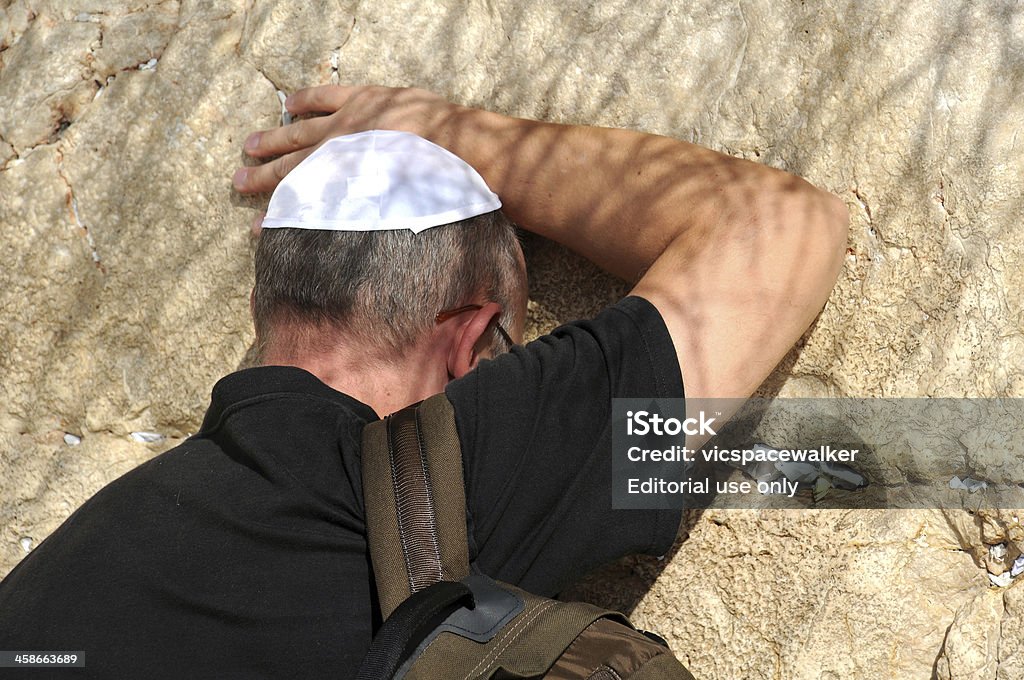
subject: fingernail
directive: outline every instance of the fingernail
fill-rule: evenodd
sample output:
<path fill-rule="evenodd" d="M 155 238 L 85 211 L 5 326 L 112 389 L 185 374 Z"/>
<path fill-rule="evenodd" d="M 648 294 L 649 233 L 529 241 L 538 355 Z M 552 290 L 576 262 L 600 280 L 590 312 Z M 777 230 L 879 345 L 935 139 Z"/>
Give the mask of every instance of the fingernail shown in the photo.
<path fill-rule="evenodd" d="M 232 182 L 235 187 L 240 187 L 244 186 L 248 173 L 248 169 L 243 167 L 244 168 L 240 168 L 234 173 Z"/>
<path fill-rule="evenodd" d="M 244 144 L 244 150 L 253 150 L 257 148 L 261 136 L 258 132 L 250 135 L 246 140 Z"/>
<path fill-rule="evenodd" d="M 290 109 L 294 102 L 294 95 L 288 95 L 284 101 L 284 105 L 286 109 Z"/>

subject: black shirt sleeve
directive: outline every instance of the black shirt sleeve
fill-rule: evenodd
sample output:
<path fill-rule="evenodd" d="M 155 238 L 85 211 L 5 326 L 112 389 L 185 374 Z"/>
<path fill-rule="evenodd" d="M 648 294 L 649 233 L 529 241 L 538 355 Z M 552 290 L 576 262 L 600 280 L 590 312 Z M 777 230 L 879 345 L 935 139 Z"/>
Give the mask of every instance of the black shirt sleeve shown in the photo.
<path fill-rule="evenodd" d="M 546 336 L 481 365 L 467 376 L 448 385 L 446 392 L 455 409 L 465 466 L 471 556 L 487 574 L 544 595 L 553 595 L 594 567 L 631 553 L 665 554 L 676 536 L 681 514 L 679 510 L 611 510 L 611 399 L 617 397 L 683 397 L 682 380 L 672 340 L 657 309 L 643 298 L 629 297 L 601 312 L 596 318 L 563 326 Z"/>

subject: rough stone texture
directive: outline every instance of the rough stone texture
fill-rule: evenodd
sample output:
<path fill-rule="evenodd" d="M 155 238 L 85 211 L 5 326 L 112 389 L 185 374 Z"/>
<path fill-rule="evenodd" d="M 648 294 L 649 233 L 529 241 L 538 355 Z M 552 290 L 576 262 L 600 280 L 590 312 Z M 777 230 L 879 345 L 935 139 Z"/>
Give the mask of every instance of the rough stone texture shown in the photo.
<path fill-rule="evenodd" d="M 0 246 L 8 266 L 0 270 L 0 573 L 5 573 L 97 488 L 198 427 L 212 383 L 244 361 L 252 336 L 246 310 L 251 276 L 247 225 L 260 202 L 232 194 L 229 180 L 245 133 L 278 122 L 277 91 L 325 81 L 424 86 L 458 101 L 548 120 L 632 127 L 686 139 L 796 172 L 840 195 L 852 210 L 852 234 L 841 282 L 815 327 L 761 390 L 771 396 L 1024 396 L 1024 206 L 1020 131 L 1024 120 L 1024 8 L 1012 1 L 935 0 L 824 2 L 606 0 L 602 2 L 345 0 L 298 3 L 281 0 L 0 0 Z M 700 678 L 978 677 L 1017 678 L 1024 674 L 1022 585 L 990 590 L 983 566 L 988 544 L 1008 542 L 1014 555 L 1024 544 L 1017 513 L 709 511 L 691 518 L 689 536 L 665 562 L 633 558 L 582 584 L 577 593 L 632 609 L 639 623 L 662 631 Z M 532 333 L 595 311 L 627 289 L 557 248 L 530 240 Z M 128 434 L 143 429 L 170 437 L 160 446 L 135 443 Z M 64 432 L 82 436 L 79 447 L 63 443 Z"/>
<path fill-rule="evenodd" d="M 994 678 L 999 666 L 1000 625 L 1003 612 L 1003 595 L 999 592 L 982 592 L 958 611 L 946 637 L 941 654 L 936 665 L 936 676 L 942 680 L 947 680 L 954 677 L 953 668 L 965 677 Z"/>
<path fill-rule="evenodd" d="M 997 680 L 1007 680 L 1024 676 L 1024 627 L 1022 623 L 1022 603 L 1024 599 L 1024 589 L 1017 587 L 999 591 L 990 591 L 977 594 L 971 602 L 959 610 L 948 633 L 936 666 L 936 676 L 941 680 L 960 677 L 993 678 Z"/>

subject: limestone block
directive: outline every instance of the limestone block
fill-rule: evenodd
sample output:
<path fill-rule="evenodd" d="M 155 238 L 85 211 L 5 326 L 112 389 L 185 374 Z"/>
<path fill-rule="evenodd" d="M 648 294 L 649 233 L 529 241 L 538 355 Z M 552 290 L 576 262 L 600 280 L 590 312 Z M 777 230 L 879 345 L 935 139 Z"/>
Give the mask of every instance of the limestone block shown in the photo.
<path fill-rule="evenodd" d="M 946 636 L 941 653 L 936 664 L 936 676 L 941 680 L 950 680 L 954 678 L 986 678 L 1009 677 L 1005 674 L 1010 668 L 1001 668 L 1001 626 L 1004 615 L 1004 594 L 996 589 L 980 593 L 968 604 L 959 610 Z M 1011 645 L 1019 644 L 1014 640 Z"/>
<path fill-rule="evenodd" d="M 98 86 L 89 77 L 88 56 L 100 39 L 99 29 L 91 24 L 60 21 L 44 14 L 35 18 L 22 36 L 5 53 L 3 70 L 0 74 L 0 100 L 6 103 L 0 111 L 0 136 L 16 149 L 21 150 L 55 137 L 63 125 L 77 116 L 81 108 L 90 101 Z"/>
<path fill-rule="evenodd" d="M 355 2 L 335 1 L 323 3 L 269 2 L 257 4 L 247 15 L 239 50 L 245 59 L 251 63 L 279 89 L 289 94 L 299 88 L 326 83 L 336 76 L 339 52 L 350 37 L 355 19 Z M 316 39 L 309 39 L 309 30 L 312 25 L 317 25 Z"/>
<path fill-rule="evenodd" d="M 76 15 L 99 23 L 104 31 L 102 45 L 94 51 L 93 69 L 96 76 L 104 80 L 126 69 L 144 67 L 152 59 L 159 59 L 168 41 L 177 27 L 179 4 L 173 0 L 153 6 L 149 11 L 131 13 L 126 15 L 86 14 Z"/>
<path fill-rule="evenodd" d="M 996 676 L 996 680 L 1010 680 L 1024 676 L 1024 588 L 1018 586 L 1005 590 L 1003 597 L 1004 612 L 1001 622 L 998 650 L 998 664 Z"/>
<path fill-rule="evenodd" d="M 766 678 L 805 679 L 879 676 L 902 678 L 920 677 L 934 662 L 950 620 L 988 582 L 965 553 L 957 551 L 942 526 L 940 513 L 917 511 L 708 511 L 698 518 L 667 562 L 634 558 L 629 565 L 585 581 L 568 595 L 632 611 L 635 624 L 664 634 L 698 678 Z M 633 579 L 622 578 L 622 569 L 633 571 Z"/>
<path fill-rule="evenodd" d="M 5 262 L 20 262 L 19 268 L 6 268 L 0 288 L 0 307 L 5 321 L 0 326 L 0 373 L 5 377 L 0 383 L 4 420 L 14 432 L 36 431 L 51 425 L 49 418 L 72 422 L 78 421 L 83 409 L 80 389 L 87 388 L 92 351 L 79 340 L 88 333 L 96 310 L 87 302 L 102 289 L 101 275 L 92 258 L 87 233 L 75 221 L 76 204 L 63 170 L 63 155 L 56 146 L 40 147 L 0 175 L 0 220 L 4 234 L 0 246 Z M 33 404 L 47 404 L 37 411 Z"/>
<path fill-rule="evenodd" d="M 57 285 L 30 235 L 20 240 L 17 255 L 39 261 L 3 290 L 14 301 L 42 297 L 48 302 L 24 306 L 20 313 L 35 316 L 26 333 L 8 325 L 11 363 L 21 376 L 4 384 L 12 389 L 8 408 L 29 420 L 57 412 L 67 427 L 126 433 L 134 429 L 159 429 L 179 434 L 195 430 L 213 380 L 243 356 L 250 336 L 245 307 L 250 264 L 245 230 L 197 230 L 196 225 L 227 224 L 230 214 L 247 212 L 230 193 L 229 174 L 222 170 L 236 162 L 240 130 L 271 121 L 260 117 L 260 93 L 267 111 L 276 111 L 277 103 L 269 86 L 253 88 L 254 96 L 241 94 L 242 85 L 252 80 L 252 68 L 234 59 L 233 49 L 241 29 L 241 17 L 216 22 L 200 19 L 182 28 L 157 70 L 125 72 L 117 77 L 67 131 L 60 146 L 34 151 L 21 166 L 6 171 L 0 181 L 14 182 L 3 204 L 5 230 L 24 235 L 47 227 L 74 235 L 74 246 L 87 251 L 69 259 L 90 284 L 87 288 Z M 174 357 L 186 371 L 209 374 L 202 386 L 165 369 L 165 357 Z M 202 80 L 194 78 L 194 45 L 207 45 L 203 59 L 212 71 Z M 225 328 L 224 342 L 202 342 L 210 328 Z M 228 92 L 230 106 L 221 105 L 221 92 Z M 180 266 L 168 268 L 169 257 L 178 259 Z"/>

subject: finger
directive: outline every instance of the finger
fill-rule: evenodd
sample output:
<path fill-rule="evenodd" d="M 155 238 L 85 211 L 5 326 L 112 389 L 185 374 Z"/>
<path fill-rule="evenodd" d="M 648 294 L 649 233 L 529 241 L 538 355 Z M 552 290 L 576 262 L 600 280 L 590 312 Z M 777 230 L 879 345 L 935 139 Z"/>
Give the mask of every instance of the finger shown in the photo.
<path fill-rule="evenodd" d="M 315 113 L 334 112 L 341 108 L 346 103 L 357 88 L 356 86 L 322 85 L 298 90 L 286 99 L 285 105 L 290 114 L 297 115 Z"/>
<path fill-rule="evenodd" d="M 316 149 L 309 147 L 283 156 L 262 165 L 239 168 L 235 173 L 233 179 L 233 186 L 239 192 L 245 194 L 267 192 L 272 191 L 284 177 L 291 170 Z"/>
<path fill-rule="evenodd" d="M 327 117 L 322 117 L 297 121 L 281 127 L 255 132 L 246 139 L 243 149 L 247 155 L 256 158 L 262 158 L 289 153 L 300 149 L 318 144 L 322 141 L 331 122 Z"/>

